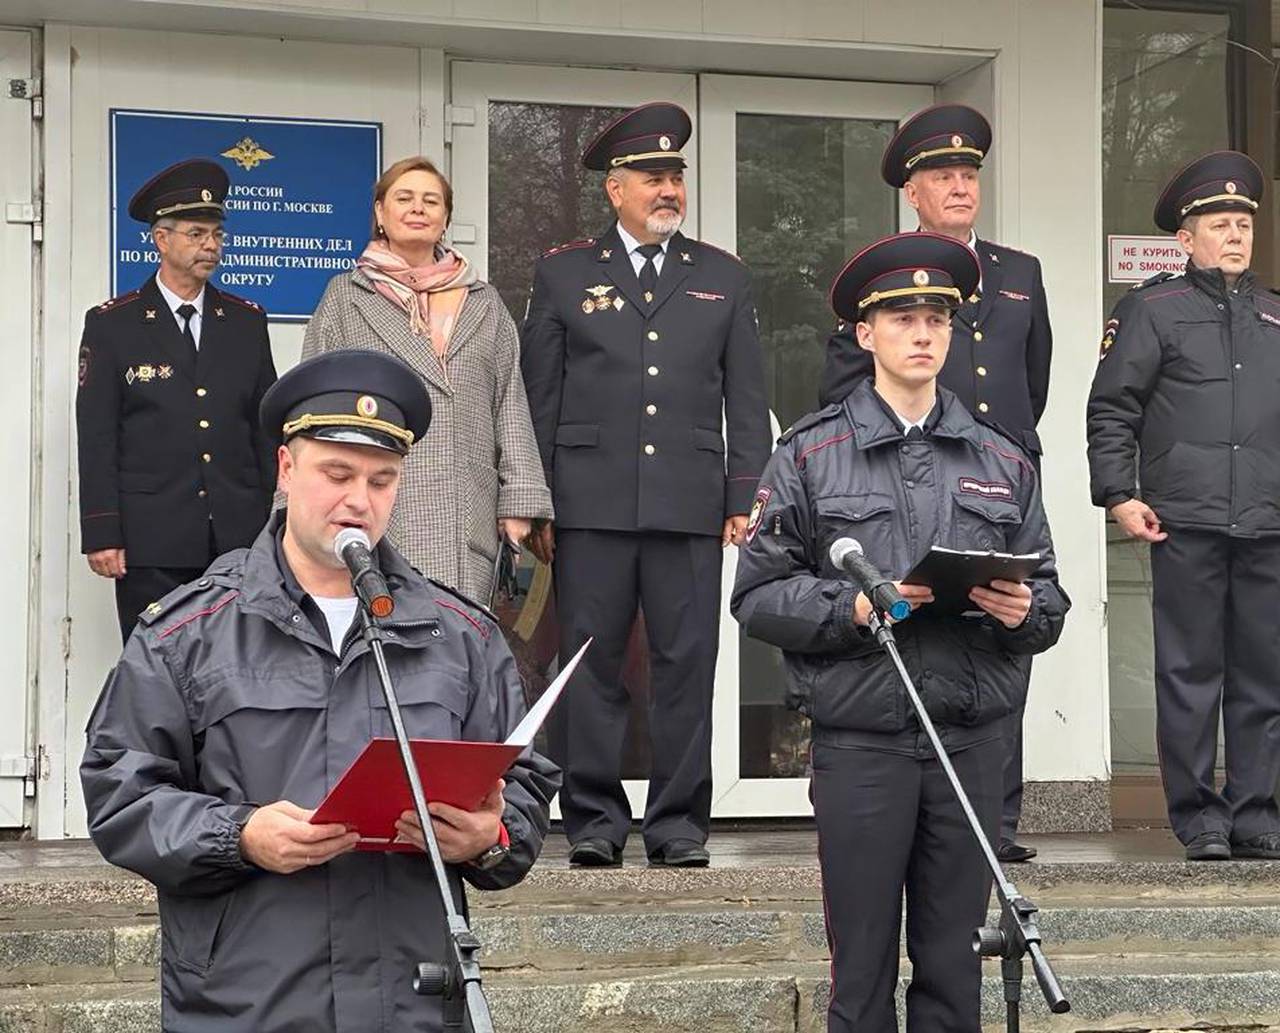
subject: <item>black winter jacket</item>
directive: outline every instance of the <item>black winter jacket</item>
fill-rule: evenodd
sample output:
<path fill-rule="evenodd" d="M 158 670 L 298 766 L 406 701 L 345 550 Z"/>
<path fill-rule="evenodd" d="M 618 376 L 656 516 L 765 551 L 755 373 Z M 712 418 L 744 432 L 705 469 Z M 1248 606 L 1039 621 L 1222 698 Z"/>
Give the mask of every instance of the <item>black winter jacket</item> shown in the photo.
<path fill-rule="evenodd" d="M 1045 651 L 1059 638 L 1070 603 L 1057 581 L 1052 545 L 1036 476 L 1026 455 L 999 433 L 979 424 L 944 387 L 921 440 L 906 440 L 900 424 L 875 393 L 871 381 L 862 381 L 843 403 L 806 417 L 783 436 L 762 477 L 745 546 L 741 549 L 730 609 L 750 635 L 782 647 L 788 677 L 788 704 L 813 718 L 815 740 L 914 752 L 926 749 L 894 668 L 867 630 L 852 622 L 857 589 L 831 566 L 827 550 L 842 535 L 858 539 L 871 563 L 890 577 L 900 580 L 932 546 L 1041 554 L 1042 562 L 1031 581 L 1033 604 L 1026 622 L 1011 630 L 989 617 L 930 617 L 927 604 L 894 629 L 907 666 L 949 750 L 991 737 L 992 723 L 1018 709 L 1024 702 L 1025 682 L 1017 656 Z"/>
<path fill-rule="evenodd" d="M 1246 538 L 1280 531 L 1280 297 L 1256 289 L 1252 273 L 1246 271 L 1229 290 L 1219 269 L 1202 270 L 1189 263 L 1185 275 L 1144 284 L 1119 301 L 1104 331 L 1101 354 L 1088 403 L 1087 430 L 1093 504 L 1108 507 L 1139 494 L 1166 526 L 1222 532 Z"/>

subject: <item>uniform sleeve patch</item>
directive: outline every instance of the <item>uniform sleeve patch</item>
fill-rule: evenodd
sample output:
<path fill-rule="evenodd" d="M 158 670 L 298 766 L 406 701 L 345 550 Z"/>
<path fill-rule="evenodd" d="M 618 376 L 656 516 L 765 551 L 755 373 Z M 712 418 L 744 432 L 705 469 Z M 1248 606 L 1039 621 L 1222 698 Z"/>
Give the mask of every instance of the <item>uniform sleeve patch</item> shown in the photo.
<path fill-rule="evenodd" d="M 1119 320 L 1115 318 L 1110 318 L 1105 327 L 1100 346 L 1099 361 L 1105 359 L 1114 343 L 1116 334 L 1120 325 Z"/>
<path fill-rule="evenodd" d="M 985 482 L 969 477 L 960 477 L 958 484 L 959 491 L 963 493 L 972 494 L 987 498 L 1011 499 L 1013 495 L 1012 485 L 1004 482 Z"/>
<path fill-rule="evenodd" d="M 77 378 L 79 386 L 82 387 L 87 383 L 90 366 L 91 356 L 90 347 L 84 345 L 79 349 Z"/>
<path fill-rule="evenodd" d="M 764 511 L 772 494 L 772 487 L 762 486 L 758 491 L 752 505 L 750 512 L 746 530 L 746 541 L 749 545 L 759 528 Z"/>

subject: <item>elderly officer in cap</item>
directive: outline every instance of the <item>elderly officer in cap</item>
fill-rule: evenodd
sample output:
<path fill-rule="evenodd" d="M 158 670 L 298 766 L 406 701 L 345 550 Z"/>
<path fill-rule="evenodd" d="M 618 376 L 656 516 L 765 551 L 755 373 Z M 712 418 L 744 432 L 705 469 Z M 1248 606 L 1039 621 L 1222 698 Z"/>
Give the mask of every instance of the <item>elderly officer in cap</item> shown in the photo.
<path fill-rule="evenodd" d="M 415 961 L 444 958 L 446 929 L 424 853 L 353 852 L 357 836 L 341 825 L 309 823 L 313 809 L 373 736 L 391 735 L 372 656 L 359 628 L 351 579 L 332 547 L 341 528 L 361 527 L 371 540 L 394 602 L 385 654 L 410 737 L 502 741 L 524 713 L 516 665 L 491 614 L 417 573 L 383 538 L 395 499 L 404 455 L 429 425 L 430 405 L 420 379 L 398 358 L 365 351 L 335 351 L 301 364 L 284 376 L 262 401 L 262 425 L 287 441 L 278 451 L 279 481 L 287 500 L 250 547 L 224 554 L 198 580 L 180 587 L 144 613 L 92 714 L 81 772 L 91 835 L 105 857 L 156 884 L 163 932 L 161 970 L 163 1027 L 172 1033 L 327 1030 L 343 1033 L 438 1031 L 444 1028 L 439 999 L 415 996 L 410 979 Z M 460 907 L 464 881 L 488 890 L 520 882 L 540 852 L 559 773 L 547 761 L 528 751 L 472 813 L 431 803 L 433 822 Z M 407 811 L 396 828 L 421 848 L 422 829 Z"/>
<path fill-rule="evenodd" d="M 783 435 L 760 481 L 730 604 L 748 634 L 781 647 L 789 677 L 788 702 L 812 720 L 812 787 L 833 971 L 827 1029 L 834 1033 L 897 1030 L 895 999 L 904 890 L 912 977 L 906 996 L 908 1033 L 978 1031 L 980 966 L 969 941 L 985 917 L 990 874 L 893 668 L 867 628 L 869 602 L 830 564 L 829 548 L 841 536 L 857 538 L 874 567 L 900 580 L 932 546 L 1039 554 L 1041 563 L 1028 583 L 998 581 L 971 590 L 972 616 L 934 613 L 929 587 L 898 584 L 916 612 L 896 629 L 905 662 L 988 836 L 997 832 L 1002 794 L 1003 725 L 1023 704 L 1026 684 L 1016 659 L 1050 648 L 1061 632 L 1069 602 L 1058 585 L 1050 536 L 1034 468 L 1017 445 L 974 419 L 955 394 L 937 382 L 948 350 L 953 312 L 976 286 L 980 269 L 970 250 L 953 239 L 921 232 L 886 238 L 853 257 L 832 287 L 832 306 L 875 362 L 874 382 L 864 378 L 844 400 L 801 419 Z"/>
<path fill-rule="evenodd" d="M 642 608 L 650 647 L 652 763 L 643 832 L 650 862 L 678 866 L 705 866 L 711 797 L 711 696 L 717 649 L 722 546 L 741 543 L 752 493 L 769 452 L 768 414 L 749 274 L 735 257 L 679 233 L 686 205 L 682 149 L 692 132 L 688 115 L 675 104 L 654 102 L 626 113 L 601 133 L 583 156 L 586 167 L 605 172 L 605 189 L 618 219 L 603 236 L 552 249 L 539 260 L 522 334 L 521 359 L 533 422 L 556 512 L 554 556 L 562 657 L 588 634 L 596 638 L 563 730 L 564 791 L 560 800 L 574 864 L 618 865 L 632 817 L 619 775 L 629 707 L 619 674 L 638 602 Z M 536 548 L 549 561 L 554 537 L 548 524 Z"/>
<path fill-rule="evenodd" d="M 1151 544 L 1158 747 L 1170 820 L 1190 859 L 1280 858 L 1280 820 L 1275 797 L 1280 769 L 1280 641 L 1275 632 L 1275 612 L 1280 599 L 1280 303 L 1250 272 L 1255 214 L 1263 197 L 1264 178 L 1258 166 L 1244 154 L 1222 150 L 1197 159 L 1172 178 L 1156 205 L 1154 222 L 1176 235 L 1189 258 L 1183 275 L 1161 274 L 1138 285 L 1118 303 L 1105 328 L 1088 407 L 1088 443 L 1093 503 L 1107 509 L 1129 536 Z M 1214 774 L 1220 712 L 1225 733 L 1226 785 L 1219 793 Z"/>
<path fill-rule="evenodd" d="M 977 238 L 975 228 L 980 202 L 979 169 L 991 146 L 992 130 L 984 115 L 965 105 L 945 104 L 927 108 L 904 122 L 887 147 L 882 160 L 882 176 L 890 186 L 902 189 L 909 204 L 916 209 L 922 230 L 946 235 L 965 243 L 978 259 L 981 273 L 976 291 L 966 296 L 953 318 L 951 348 L 939 379 L 971 412 L 996 425 L 1030 454 L 1039 472 L 1041 445 L 1036 429 L 1048 397 L 1052 338 L 1040 264 L 1034 256 Z M 1003 862 L 1028 861 L 1037 850 L 1015 842 L 1023 798 L 1022 714 L 1017 714 L 1007 728 L 1008 752 L 1005 763 L 1005 793 L 997 854 Z M 840 401 L 860 379 L 873 375 L 872 357 L 855 345 L 853 325 L 842 321 L 828 342 L 820 405 Z M 1030 657 L 1018 660 L 1029 681 Z"/>
<path fill-rule="evenodd" d="M 131 217 L 150 226 L 161 266 L 141 287 L 87 311 L 80 350 L 77 413 L 82 548 L 94 573 L 114 580 L 121 635 L 127 639 L 140 611 L 178 585 L 194 578 L 221 552 L 250 544 L 268 517 L 275 473 L 272 436 L 257 426 L 259 400 L 276 379 L 264 313 L 257 304 L 218 290 L 207 282 L 221 260 L 223 203 L 228 187 L 227 173 L 214 161 L 196 159 L 165 168 L 137 191 L 128 206 Z"/>

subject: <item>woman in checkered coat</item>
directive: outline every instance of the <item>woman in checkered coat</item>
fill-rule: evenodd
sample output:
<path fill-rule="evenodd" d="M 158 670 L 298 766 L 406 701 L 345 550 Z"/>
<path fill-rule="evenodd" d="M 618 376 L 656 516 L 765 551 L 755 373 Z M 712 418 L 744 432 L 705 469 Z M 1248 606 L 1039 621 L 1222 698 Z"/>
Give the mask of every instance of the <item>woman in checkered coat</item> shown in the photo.
<path fill-rule="evenodd" d="M 406 457 L 399 494 L 388 533 L 395 547 L 421 572 L 485 604 L 489 601 L 500 534 L 518 546 L 529 535 L 533 522 L 554 516 L 534 436 L 520 370 L 517 330 L 496 289 L 479 280 L 467 260 L 440 242 L 452 212 L 452 189 L 446 178 L 424 157 L 398 161 L 383 174 L 374 189 L 373 238 L 352 271 L 333 277 L 307 328 L 301 358 L 340 348 L 364 348 L 393 353 L 418 371 L 430 394 L 434 415 L 423 443 Z"/>

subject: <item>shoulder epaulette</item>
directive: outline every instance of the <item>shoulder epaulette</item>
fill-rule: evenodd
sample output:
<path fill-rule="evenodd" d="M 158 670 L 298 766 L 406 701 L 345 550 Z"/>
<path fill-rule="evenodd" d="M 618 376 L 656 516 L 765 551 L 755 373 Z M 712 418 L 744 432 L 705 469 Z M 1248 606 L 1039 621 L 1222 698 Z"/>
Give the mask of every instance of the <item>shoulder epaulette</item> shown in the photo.
<path fill-rule="evenodd" d="M 105 312 L 121 306 L 138 299 L 141 293 L 141 289 L 136 289 L 127 293 L 108 300 L 96 306 L 96 311 L 101 312 Z"/>
<path fill-rule="evenodd" d="M 255 312 L 262 313 L 264 310 L 261 305 L 249 299 L 221 290 L 217 291 L 221 298 L 238 304 Z"/>
<path fill-rule="evenodd" d="M 842 409 L 842 403 L 833 403 L 819 410 L 807 414 L 803 416 L 785 430 L 778 439 L 778 444 L 785 444 L 798 433 L 838 415 Z"/>
<path fill-rule="evenodd" d="M 1167 271 L 1163 271 L 1148 278 L 1139 283 L 1133 285 L 1130 289 L 1132 291 L 1137 291 L 1166 281 L 1175 277 L 1176 274 Z"/>
<path fill-rule="evenodd" d="M 159 638 L 164 638 L 191 622 L 211 615 L 235 600 L 239 594 L 238 588 L 228 587 L 224 579 L 204 575 L 195 581 L 179 586 L 157 601 L 150 603 L 139 615 L 138 620 L 141 625 L 155 630 Z"/>
<path fill-rule="evenodd" d="M 725 256 L 731 259 L 738 264 L 745 264 L 741 258 L 737 254 L 704 241 L 697 241 L 700 245 Z"/>
<path fill-rule="evenodd" d="M 555 246 L 543 252 L 541 258 L 547 258 L 568 251 L 595 246 L 596 238 L 587 237 L 579 239 Z"/>
<path fill-rule="evenodd" d="M 495 613 L 486 606 L 470 598 L 455 588 L 430 578 L 424 578 L 432 587 L 446 593 L 456 600 L 464 604 L 468 609 L 476 611 L 494 625 L 499 625 L 499 619 Z M 471 614 L 458 610 L 466 617 L 479 627 Z M 480 628 L 483 632 L 487 633 L 486 629 Z"/>
<path fill-rule="evenodd" d="M 1008 428 L 986 414 L 978 413 L 971 413 L 974 420 L 980 425 L 996 432 L 1024 457 L 1029 459 L 1030 455 L 1018 440 L 1014 433 Z"/>

